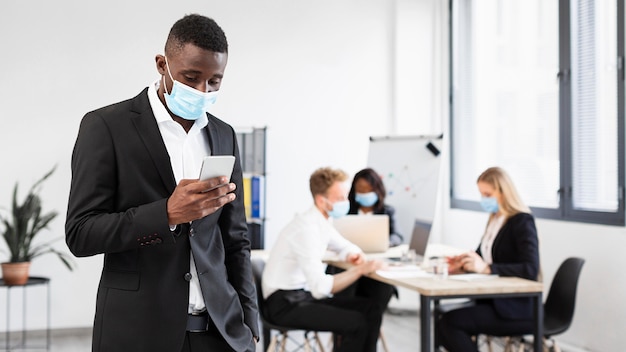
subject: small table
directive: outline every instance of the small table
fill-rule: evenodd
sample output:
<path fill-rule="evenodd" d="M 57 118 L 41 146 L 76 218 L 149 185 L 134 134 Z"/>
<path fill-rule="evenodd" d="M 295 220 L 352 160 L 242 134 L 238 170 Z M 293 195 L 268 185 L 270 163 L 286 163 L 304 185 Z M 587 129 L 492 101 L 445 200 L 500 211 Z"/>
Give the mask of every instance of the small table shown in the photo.
<path fill-rule="evenodd" d="M 22 285 L 7 285 L 2 278 L 0 281 L 0 288 L 4 287 L 7 289 L 6 310 L 6 329 L 5 336 L 6 338 L 5 351 L 10 351 L 14 349 L 42 349 L 49 350 L 51 338 L 50 333 L 50 290 L 49 285 L 50 279 L 45 277 L 29 277 L 28 281 Z M 26 309 L 27 305 L 26 300 L 26 289 L 31 286 L 36 286 L 38 285 L 45 285 L 47 293 L 47 302 L 46 300 L 47 314 L 46 342 L 45 346 L 26 346 Z M 22 320 L 23 324 L 21 334 L 21 339 L 19 344 L 15 346 L 11 346 L 10 317 L 11 309 L 11 289 L 16 287 L 21 287 L 23 295 L 22 300 Z"/>

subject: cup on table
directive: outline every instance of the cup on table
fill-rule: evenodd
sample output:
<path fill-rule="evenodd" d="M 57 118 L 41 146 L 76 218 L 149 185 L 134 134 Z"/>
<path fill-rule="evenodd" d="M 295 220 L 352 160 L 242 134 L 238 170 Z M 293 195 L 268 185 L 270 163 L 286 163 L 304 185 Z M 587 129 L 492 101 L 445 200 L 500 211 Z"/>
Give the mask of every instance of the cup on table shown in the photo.
<path fill-rule="evenodd" d="M 401 261 L 402 263 L 407 264 L 415 264 L 417 260 L 417 255 L 415 250 L 414 249 L 410 249 L 402 252 Z"/>
<path fill-rule="evenodd" d="M 439 257 L 434 260 L 433 264 L 433 268 L 434 278 L 440 280 L 447 279 L 448 275 L 448 263 L 445 257 Z"/>

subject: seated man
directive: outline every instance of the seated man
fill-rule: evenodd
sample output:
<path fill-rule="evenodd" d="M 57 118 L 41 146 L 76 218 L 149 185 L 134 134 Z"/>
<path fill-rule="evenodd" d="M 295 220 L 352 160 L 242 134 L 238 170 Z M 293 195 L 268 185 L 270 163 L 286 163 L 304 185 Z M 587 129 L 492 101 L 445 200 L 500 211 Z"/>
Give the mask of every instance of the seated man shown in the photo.
<path fill-rule="evenodd" d="M 383 309 L 372 300 L 362 297 L 334 297 L 333 295 L 357 281 L 362 275 L 375 271 L 384 264 L 380 261 L 366 261 L 363 253 L 359 248 L 342 237 L 334 228 L 329 218 L 343 216 L 348 212 L 349 204 L 347 197 L 348 189 L 346 172 L 329 168 L 320 168 L 314 172 L 310 178 L 310 188 L 315 205 L 303 213 L 297 215 L 281 232 L 270 253 L 263 275 L 263 292 L 266 302 L 268 316 L 275 323 L 311 330 L 333 331 L 339 338 L 335 339 L 334 351 L 375 351 L 381 325 Z M 334 275 L 325 274 L 326 265 L 322 261 L 327 249 L 336 253 L 343 259 L 355 265 L 349 269 Z"/>

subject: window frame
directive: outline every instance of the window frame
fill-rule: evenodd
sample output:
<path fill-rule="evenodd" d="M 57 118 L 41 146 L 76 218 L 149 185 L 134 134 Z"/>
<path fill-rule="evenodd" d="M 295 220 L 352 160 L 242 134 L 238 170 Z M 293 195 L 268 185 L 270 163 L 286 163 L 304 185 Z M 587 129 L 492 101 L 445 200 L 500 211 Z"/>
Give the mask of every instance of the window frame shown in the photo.
<path fill-rule="evenodd" d="M 559 69 L 556 74 L 559 80 L 559 121 L 559 157 L 560 171 L 559 204 L 557 208 L 530 207 L 536 217 L 549 219 L 588 223 L 622 226 L 626 225 L 624 204 L 625 192 L 625 142 L 625 73 L 625 28 L 624 24 L 625 14 L 624 0 L 615 0 L 617 4 L 617 68 L 616 72 L 617 96 L 617 141 L 618 205 L 616 211 L 610 212 L 583 210 L 575 209 L 572 196 L 573 180 L 572 135 L 572 111 L 571 104 L 572 100 L 571 81 L 571 43 L 570 0 L 559 0 L 559 25 Z M 461 0 L 449 0 L 449 51 L 450 55 L 449 66 L 449 117 L 450 135 L 454 136 L 455 121 L 454 94 L 454 38 L 455 7 L 455 2 Z M 455 198 L 454 188 L 455 182 L 455 156 L 453 151 L 450 155 L 450 207 L 462 209 L 480 211 L 480 204 L 476 201 Z M 454 139 L 450 137 L 450 150 L 454 151 Z M 463 23 L 469 22 L 462 19 Z M 471 2 L 476 0 L 467 0 Z"/>

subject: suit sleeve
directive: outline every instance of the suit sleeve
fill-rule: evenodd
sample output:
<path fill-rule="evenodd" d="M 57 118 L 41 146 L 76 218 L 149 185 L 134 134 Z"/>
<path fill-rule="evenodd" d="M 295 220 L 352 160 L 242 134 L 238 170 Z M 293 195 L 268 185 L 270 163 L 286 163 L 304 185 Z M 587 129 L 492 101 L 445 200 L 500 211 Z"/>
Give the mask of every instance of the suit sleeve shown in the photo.
<path fill-rule="evenodd" d="M 395 213 L 395 208 L 389 205 L 384 205 L 384 213 L 388 215 L 389 219 L 389 225 L 390 247 L 397 246 L 403 243 L 404 239 L 402 235 L 398 233 L 396 228 Z"/>
<path fill-rule="evenodd" d="M 119 252 L 140 247 L 147 244 L 157 244 L 175 241 L 167 223 L 166 197 L 154 193 L 138 200 L 134 206 L 120 205 L 123 197 L 131 198 L 136 193 L 145 193 L 141 185 L 124 185 L 127 194 L 120 194 L 120 182 L 133 182 L 128 180 L 120 181 L 118 159 L 115 140 L 109 126 L 98 112 L 93 112 L 86 115 L 82 120 L 72 156 L 72 177 L 66 222 L 66 241 L 71 252 L 77 256 L 89 256 L 98 254 Z"/>

